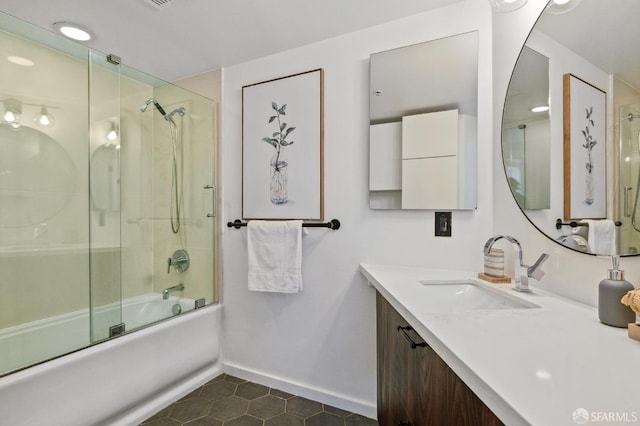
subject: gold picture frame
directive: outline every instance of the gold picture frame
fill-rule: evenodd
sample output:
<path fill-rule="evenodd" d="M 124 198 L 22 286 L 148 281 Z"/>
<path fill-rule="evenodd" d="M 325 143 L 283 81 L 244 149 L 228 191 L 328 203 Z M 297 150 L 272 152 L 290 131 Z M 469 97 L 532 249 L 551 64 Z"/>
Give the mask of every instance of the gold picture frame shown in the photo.
<path fill-rule="evenodd" d="M 606 92 L 571 74 L 563 74 L 563 130 L 564 208 L 564 221 L 586 219 L 601 219 L 606 218 Z"/>
<path fill-rule="evenodd" d="M 248 85 L 242 87 L 242 217 L 247 220 L 254 219 L 276 220 L 289 219 L 315 220 L 322 221 L 324 216 L 324 72 L 321 68 Z"/>

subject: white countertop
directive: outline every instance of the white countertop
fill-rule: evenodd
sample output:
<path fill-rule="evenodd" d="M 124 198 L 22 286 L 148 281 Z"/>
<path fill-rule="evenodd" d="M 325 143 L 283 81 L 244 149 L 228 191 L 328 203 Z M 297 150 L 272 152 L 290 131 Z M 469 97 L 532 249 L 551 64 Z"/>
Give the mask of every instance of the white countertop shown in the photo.
<path fill-rule="evenodd" d="M 533 293 L 519 293 L 511 290 L 511 284 L 491 284 L 476 278 L 478 273 L 386 265 L 360 264 L 360 271 L 369 281 L 501 420 L 507 425 L 527 424 L 545 426 L 575 425 L 573 418 L 575 409 L 585 409 L 589 414 L 589 424 L 605 424 L 640 423 L 640 342 L 630 339 L 625 328 L 610 327 L 599 323 L 597 309 L 533 288 Z M 421 280 L 471 280 L 536 304 L 540 308 L 460 311 L 433 313 L 422 307 Z"/>

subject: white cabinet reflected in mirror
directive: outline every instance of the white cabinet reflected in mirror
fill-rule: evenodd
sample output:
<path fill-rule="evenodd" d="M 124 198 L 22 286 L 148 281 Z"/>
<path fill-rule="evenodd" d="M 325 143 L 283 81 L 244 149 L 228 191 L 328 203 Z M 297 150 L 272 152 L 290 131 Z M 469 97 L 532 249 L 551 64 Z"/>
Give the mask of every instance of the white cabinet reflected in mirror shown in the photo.
<path fill-rule="evenodd" d="M 370 55 L 370 118 L 369 191 L 370 209 L 476 209 L 478 54 L 478 32 L 470 32 Z"/>

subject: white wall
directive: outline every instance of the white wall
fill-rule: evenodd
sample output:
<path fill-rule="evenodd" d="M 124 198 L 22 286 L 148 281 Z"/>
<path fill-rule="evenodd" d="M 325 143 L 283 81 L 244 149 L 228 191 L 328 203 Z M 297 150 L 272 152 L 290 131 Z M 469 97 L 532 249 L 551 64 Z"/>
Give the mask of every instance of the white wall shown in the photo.
<path fill-rule="evenodd" d="M 291 295 L 254 293 L 247 290 L 246 230 L 225 229 L 223 237 L 223 291 L 225 307 L 225 362 L 228 371 L 375 417 L 376 384 L 375 369 L 375 293 L 358 271 L 359 262 L 389 263 L 480 270 L 483 244 L 492 234 L 492 107 L 490 6 L 486 0 L 468 0 L 455 5 L 227 68 L 224 72 L 223 133 L 222 153 L 224 184 L 224 223 L 241 217 L 242 127 L 241 86 L 322 67 L 325 71 L 324 148 L 325 170 L 325 219 L 338 218 L 342 224 L 341 230 L 311 229 L 303 241 L 303 265 L 304 293 Z M 434 237 L 434 211 L 377 211 L 368 209 L 368 58 L 372 53 L 465 32 L 479 29 L 478 198 L 478 210 L 453 212 L 451 238 Z"/>
<path fill-rule="evenodd" d="M 494 182 L 494 232 L 514 235 L 522 244 L 526 262 L 532 262 L 544 251 L 551 256 L 543 268 L 547 273 L 540 283 L 541 287 L 567 297 L 595 306 L 597 305 L 597 287 L 600 280 L 605 278 L 610 264 L 609 258 L 585 255 L 563 248 L 538 232 L 520 212 L 508 188 L 501 165 L 500 152 L 500 119 L 508 82 L 520 50 L 537 17 L 546 4 L 546 0 L 531 0 L 522 8 L 509 14 L 495 14 L 493 22 L 493 62 L 494 126 Z M 626 279 L 633 283 L 638 283 L 640 278 L 640 258 L 622 258 L 621 265 L 626 272 Z"/>

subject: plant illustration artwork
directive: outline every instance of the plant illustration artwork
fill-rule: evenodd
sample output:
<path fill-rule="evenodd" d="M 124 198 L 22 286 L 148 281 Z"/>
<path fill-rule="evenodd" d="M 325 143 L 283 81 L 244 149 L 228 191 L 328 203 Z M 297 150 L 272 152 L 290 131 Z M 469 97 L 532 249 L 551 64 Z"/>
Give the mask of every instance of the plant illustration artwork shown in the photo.
<path fill-rule="evenodd" d="M 594 166 L 592 156 L 592 151 L 597 142 L 591 134 L 591 129 L 596 127 L 592 118 L 593 110 L 593 106 L 585 109 L 587 123 L 584 129 L 581 131 L 586 143 L 581 145 L 587 150 L 588 156 L 588 160 L 586 164 L 586 170 L 587 172 L 586 177 L 585 198 L 584 202 L 588 205 L 592 205 L 594 201 L 593 196 L 593 170 Z"/>
<path fill-rule="evenodd" d="M 316 69 L 242 86 L 242 218 L 248 220 L 323 220 L 323 69 Z"/>
<path fill-rule="evenodd" d="M 270 202 L 276 205 L 281 205 L 287 202 L 287 169 L 288 163 L 285 158 L 284 147 L 292 145 L 295 141 L 289 141 L 286 139 L 295 129 L 295 127 L 288 127 L 287 123 L 282 120 L 286 113 L 286 103 L 280 107 L 273 100 L 271 104 L 273 110 L 275 111 L 275 115 L 270 116 L 268 122 L 270 124 L 275 122 L 277 129 L 271 136 L 263 137 L 263 141 L 273 146 L 276 151 L 270 161 L 271 170 L 270 185 Z"/>
<path fill-rule="evenodd" d="M 592 84 L 567 72 L 563 77 L 563 184 L 563 214 L 565 220 L 602 219 L 607 217 L 607 172 L 606 168 L 607 144 L 607 94 Z"/>

